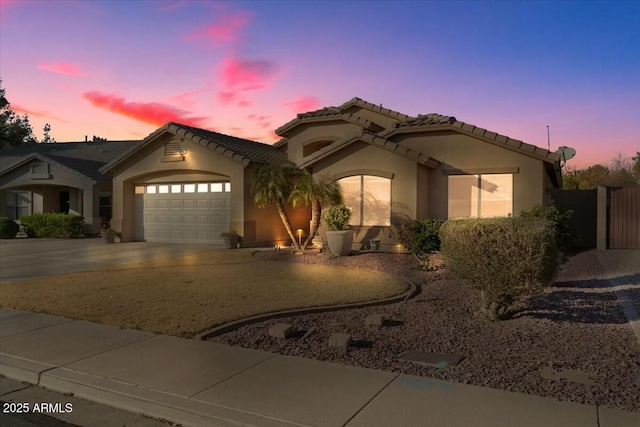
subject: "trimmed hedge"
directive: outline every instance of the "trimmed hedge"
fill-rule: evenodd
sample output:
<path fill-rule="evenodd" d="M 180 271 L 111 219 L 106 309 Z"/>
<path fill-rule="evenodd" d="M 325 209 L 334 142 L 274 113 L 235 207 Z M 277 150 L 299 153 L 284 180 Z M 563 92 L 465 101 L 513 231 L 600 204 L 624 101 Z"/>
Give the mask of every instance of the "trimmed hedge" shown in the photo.
<path fill-rule="evenodd" d="M 543 218 L 514 218 L 458 219 L 446 221 L 440 229 L 441 251 L 446 262 L 448 273 L 455 279 L 466 280 L 481 293 L 481 313 L 493 320 L 503 318 L 514 305 L 523 298 L 541 292 L 543 288 L 552 283 L 557 267 L 557 252 L 554 225 Z"/>
<path fill-rule="evenodd" d="M 82 216 L 73 215 L 61 213 L 47 213 L 43 214 L 37 214 L 20 217 L 20 221 L 29 237 L 52 238 L 75 238 L 82 234 L 84 222 Z"/>
<path fill-rule="evenodd" d="M 579 236 L 577 232 L 572 231 L 567 224 L 573 213 L 572 209 L 561 214 L 556 206 L 552 205 L 546 206 L 536 205 L 530 210 L 521 212 L 520 216 L 526 218 L 541 218 L 550 221 L 553 225 L 555 232 L 558 249 L 565 252 L 572 248 L 579 240 Z"/>
<path fill-rule="evenodd" d="M 19 231 L 19 225 L 15 221 L 5 217 L 0 218 L 0 239 L 14 239 Z"/>

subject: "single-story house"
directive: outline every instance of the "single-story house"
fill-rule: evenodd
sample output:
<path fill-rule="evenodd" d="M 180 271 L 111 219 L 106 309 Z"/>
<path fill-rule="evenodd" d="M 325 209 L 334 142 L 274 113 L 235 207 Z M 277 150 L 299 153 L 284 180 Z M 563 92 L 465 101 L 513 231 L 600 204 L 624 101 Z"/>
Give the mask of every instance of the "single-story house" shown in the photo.
<path fill-rule="evenodd" d="M 0 151 L 0 216 L 17 219 L 21 216 L 39 213 L 54 212 L 65 212 L 84 216 L 86 234 L 95 234 L 99 232 L 102 220 L 111 218 L 112 192 L 111 176 L 100 173 L 100 168 L 140 141 L 108 141 L 98 138 L 82 142 L 27 144 L 11 147 Z"/>
<path fill-rule="evenodd" d="M 397 226 L 405 219 L 507 216 L 515 215 L 538 204 L 550 204 L 552 188 L 561 188 L 560 154 L 555 153 L 458 120 L 454 117 L 432 114 L 413 117 L 355 98 L 342 105 L 301 114 L 275 131 L 282 139 L 274 146 L 285 151 L 289 160 L 302 168 L 310 169 L 315 177 L 329 176 L 339 181 L 345 197 L 345 204 L 354 208 L 351 223 L 355 229 L 355 246 L 366 246 L 371 239 L 379 239 L 389 250 L 397 241 Z"/>
<path fill-rule="evenodd" d="M 275 131 L 282 139 L 273 146 L 175 123 L 168 123 L 141 141 L 129 143 L 104 143 L 107 151 L 97 175 L 79 169 L 80 164 L 98 159 L 75 156 L 63 161 L 57 153 L 26 153 L 0 171 L 0 189 L 8 195 L 24 189 L 32 192 L 52 175 L 78 175 L 79 182 L 63 181 L 54 188 L 59 201 L 74 210 L 83 205 L 84 213 L 100 211 L 100 193 L 112 187 L 111 226 L 121 234 L 121 241 L 160 241 L 222 243 L 221 233 L 236 230 L 245 246 L 284 244 L 289 240 L 275 208 L 256 208 L 251 189 L 251 175 L 256 166 L 264 164 L 282 164 L 288 161 L 308 170 L 318 179 L 329 177 L 340 182 L 347 205 L 353 208 L 351 223 L 356 230 L 354 247 L 366 246 L 371 239 L 379 239 L 383 248 L 392 249 L 397 241 L 398 225 L 406 219 L 503 216 L 515 215 L 536 205 L 551 203 L 551 189 L 561 187 L 560 154 L 459 121 L 455 117 L 430 114 L 413 117 L 355 98 L 343 104 L 301 114 Z M 305 237 L 309 230 L 310 209 L 290 210 L 294 230 L 301 229 Z M 13 209 L 14 216 L 20 214 L 21 202 L 8 200 L 3 194 L 3 211 Z M 76 150 L 94 153 L 90 150 L 101 146 L 87 143 Z M 84 198 L 75 196 L 66 188 L 80 190 Z M 61 209 L 51 202 L 44 209 Z M 126 149 L 115 152 L 115 145 Z M 99 178 L 112 177 L 111 182 Z"/>

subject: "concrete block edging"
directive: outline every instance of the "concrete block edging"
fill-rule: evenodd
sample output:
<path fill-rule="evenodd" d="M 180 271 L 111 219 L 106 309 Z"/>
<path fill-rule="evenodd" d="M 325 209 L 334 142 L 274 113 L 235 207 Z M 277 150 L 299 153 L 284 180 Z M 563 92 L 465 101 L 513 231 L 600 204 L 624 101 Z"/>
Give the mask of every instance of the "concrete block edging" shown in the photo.
<path fill-rule="evenodd" d="M 381 305 L 386 305 L 408 300 L 414 297 L 419 293 L 419 289 L 417 285 L 408 279 L 401 278 L 409 287 L 404 293 L 388 298 L 377 300 L 336 305 L 287 310 L 257 315 L 235 321 L 229 322 L 196 335 L 195 339 L 204 340 L 234 330 L 247 325 L 277 318 L 326 312 L 335 311 Z"/>

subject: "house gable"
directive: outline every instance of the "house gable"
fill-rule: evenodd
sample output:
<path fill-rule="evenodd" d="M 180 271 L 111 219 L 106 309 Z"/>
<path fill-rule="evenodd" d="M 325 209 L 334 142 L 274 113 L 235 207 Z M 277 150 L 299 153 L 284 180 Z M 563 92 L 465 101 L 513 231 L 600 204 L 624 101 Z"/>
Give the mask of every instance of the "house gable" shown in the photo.
<path fill-rule="evenodd" d="M 88 176 L 57 161 L 36 153 L 26 156 L 3 169 L 0 173 L 1 180 L 0 189 L 4 189 L 37 185 L 60 185 L 78 188 L 83 188 L 96 184 L 95 180 Z"/>
<path fill-rule="evenodd" d="M 240 164 L 245 167 L 252 163 L 281 163 L 286 161 L 286 155 L 283 151 L 269 145 L 261 143 L 188 126 L 171 122 L 146 137 L 143 141 L 109 163 L 102 169 L 102 173 L 113 173 L 114 169 L 121 168 L 123 164 L 130 164 L 130 158 L 150 146 L 160 143 L 164 144 L 162 151 L 162 159 L 166 162 L 174 161 L 179 162 L 184 161 L 187 148 L 181 148 L 190 144 L 198 145 Z"/>

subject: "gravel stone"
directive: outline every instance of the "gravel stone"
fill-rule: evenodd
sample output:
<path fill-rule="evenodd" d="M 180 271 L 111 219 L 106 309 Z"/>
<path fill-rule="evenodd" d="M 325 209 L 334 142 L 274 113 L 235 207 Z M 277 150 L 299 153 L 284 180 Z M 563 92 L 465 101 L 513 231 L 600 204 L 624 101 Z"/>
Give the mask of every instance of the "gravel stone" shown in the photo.
<path fill-rule="evenodd" d="M 420 287 L 420 293 L 410 300 L 389 305 L 344 310 L 274 319 L 245 326 L 210 339 L 217 342 L 313 359 L 531 394 L 563 400 L 640 412 L 640 347 L 614 293 L 605 281 L 598 278 L 601 273 L 591 257 L 579 255 L 569 258 L 558 276 L 558 281 L 543 293 L 526 301 L 514 310 L 508 320 L 492 322 L 476 314 L 479 300 L 476 292 L 465 283 L 447 279 L 442 258 L 435 254 L 430 263 L 434 271 L 420 271 L 414 256 L 405 254 L 365 253 L 342 257 L 331 257 L 312 252 L 295 257 L 284 251 L 265 251 L 256 253 L 257 258 L 284 262 L 317 263 L 373 270 L 396 274 L 411 280 Z M 458 355 L 464 358 L 459 365 L 445 369 L 418 365 L 397 359 L 399 354 L 411 350 Z M 298 330 L 316 329 L 314 334 L 303 339 L 265 340 L 266 330 L 280 322 L 295 324 Z M 593 380 L 593 384 L 581 384 L 563 380 L 544 379 L 540 374 L 540 369 L 547 366 L 584 372 Z M 331 333 L 338 327 L 355 338 L 360 345 L 352 345 L 347 353 L 326 346 Z M 382 328 L 367 327 L 361 319 L 373 314 L 382 314 L 387 321 Z"/>

